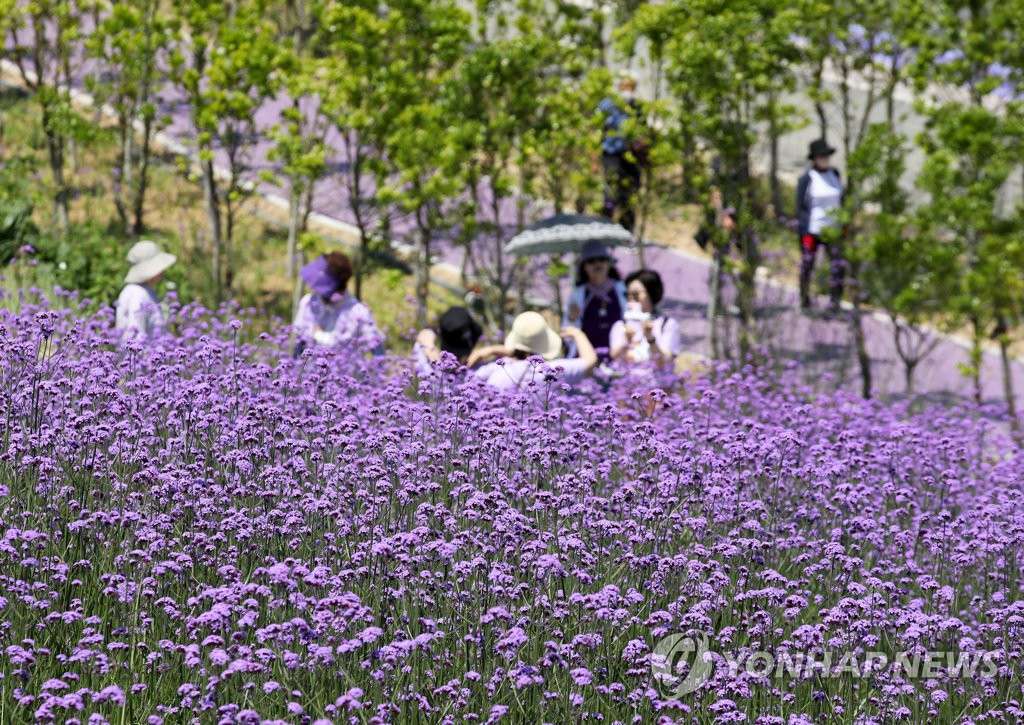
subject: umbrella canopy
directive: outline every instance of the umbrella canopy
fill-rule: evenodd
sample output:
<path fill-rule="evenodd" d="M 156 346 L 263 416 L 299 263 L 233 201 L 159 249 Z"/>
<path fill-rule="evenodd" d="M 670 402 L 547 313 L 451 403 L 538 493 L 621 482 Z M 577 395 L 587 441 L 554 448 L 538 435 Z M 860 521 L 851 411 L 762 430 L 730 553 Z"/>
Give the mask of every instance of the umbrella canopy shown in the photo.
<path fill-rule="evenodd" d="M 584 244 L 590 241 L 598 241 L 607 246 L 618 246 L 629 245 L 634 241 L 630 232 L 618 224 L 601 217 L 572 214 L 558 214 L 532 224 L 505 245 L 504 251 L 509 254 L 521 255 L 556 254 L 580 251 Z"/>

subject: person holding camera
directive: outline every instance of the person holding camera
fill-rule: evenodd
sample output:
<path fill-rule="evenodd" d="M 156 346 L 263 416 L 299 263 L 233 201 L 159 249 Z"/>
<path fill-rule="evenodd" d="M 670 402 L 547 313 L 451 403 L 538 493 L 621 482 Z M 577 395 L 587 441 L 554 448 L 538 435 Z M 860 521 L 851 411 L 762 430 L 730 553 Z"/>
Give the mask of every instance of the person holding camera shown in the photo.
<path fill-rule="evenodd" d="M 659 312 L 657 306 L 664 297 L 664 287 L 660 276 L 656 271 L 643 269 L 629 274 L 625 281 L 627 292 L 627 305 L 623 319 L 613 325 L 610 335 L 610 350 L 612 359 L 632 363 L 670 364 L 679 351 L 680 333 L 677 321 Z"/>

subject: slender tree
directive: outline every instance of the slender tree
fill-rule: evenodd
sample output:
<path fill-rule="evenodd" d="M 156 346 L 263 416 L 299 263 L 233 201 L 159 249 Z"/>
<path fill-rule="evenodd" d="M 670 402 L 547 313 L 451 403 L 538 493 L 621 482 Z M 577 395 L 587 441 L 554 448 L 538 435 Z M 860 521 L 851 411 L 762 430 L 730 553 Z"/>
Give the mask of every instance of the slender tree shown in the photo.
<path fill-rule="evenodd" d="M 326 172 L 328 151 L 325 139 L 327 123 L 318 107 L 319 99 L 307 92 L 308 77 L 300 71 L 289 76 L 286 84 L 289 94 L 289 104 L 282 110 L 280 120 L 269 133 L 274 145 L 268 157 L 280 165 L 277 176 L 287 182 L 289 207 L 287 230 L 287 250 L 286 269 L 291 289 L 293 312 L 300 298 L 301 284 L 298 274 L 301 263 L 300 236 L 306 231 L 316 184 Z"/>
<path fill-rule="evenodd" d="M 92 0 L 34 0 L 27 2 L 5 0 L 0 6 L 0 33 L 5 43 L 4 56 L 17 66 L 22 82 L 29 90 L 40 110 L 42 131 L 46 142 L 47 159 L 54 188 L 53 200 L 56 223 L 64 234 L 68 230 L 72 187 L 67 171 L 69 149 L 74 140 L 88 135 L 89 126 L 74 109 L 71 98 L 73 67 L 82 50 L 82 30 L 95 9 Z"/>
<path fill-rule="evenodd" d="M 196 131 L 198 158 L 211 239 L 212 274 L 216 299 L 222 300 L 226 291 L 231 291 L 234 274 L 233 251 L 240 203 L 251 193 L 252 183 L 249 155 L 258 138 L 257 113 L 277 88 L 284 55 L 276 39 L 274 26 L 264 17 L 264 4 L 258 0 L 250 0 L 227 4 L 214 0 L 191 0 L 174 4 L 179 33 L 172 59 L 172 75 L 190 105 L 191 119 Z"/>
<path fill-rule="evenodd" d="M 97 24 L 86 40 L 88 52 L 98 63 L 100 72 L 88 77 L 88 87 L 98 102 L 109 105 L 115 112 L 119 151 L 113 162 L 111 190 L 116 210 L 126 233 L 138 235 L 144 230 L 145 199 L 148 188 L 154 136 L 167 121 L 158 112 L 156 94 L 165 79 L 166 55 L 171 37 L 170 23 L 161 11 L 159 0 L 127 0 L 106 4 L 97 10 Z"/>
<path fill-rule="evenodd" d="M 381 153 L 388 167 L 380 177 L 376 193 L 381 203 L 392 204 L 411 220 L 410 236 L 418 248 L 416 268 L 417 325 L 426 326 L 430 272 L 439 235 L 455 223 L 466 158 L 462 146 L 454 139 L 460 119 L 449 114 L 451 104 L 438 101 L 457 91 L 451 80 L 456 64 L 467 54 L 471 17 L 454 2 L 447 0 L 396 0 L 382 8 L 394 33 L 389 39 L 395 56 L 380 79 L 382 93 L 387 93 L 396 110 L 392 125 L 382 134 Z"/>
<path fill-rule="evenodd" d="M 410 98 L 398 88 L 404 88 L 403 45 L 394 41 L 407 25 L 399 8 L 380 13 L 376 2 L 329 2 L 319 33 L 324 52 L 318 62 L 316 79 L 322 112 L 332 125 L 340 141 L 337 177 L 344 187 L 348 211 L 358 230 L 359 250 L 354 280 L 356 297 L 361 296 L 363 281 L 371 255 L 388 238 L 391 219 L 396 216 L 397 206 L 389 193 L 394 167 L 386 162 L 384 151 L 403 105 Z"/>
<path fill-rule="evenodd" d="M 924 106 L 928 126 L 918 140 L 927 157 L 918 183 L 930 198 L 921 210 L 922 218 L 954 246 L 961 268 L 957 287 L 948 299 L 950 316 L 965 320 L 971 331 L 972 347 L 965 371 L 973 381 L 975 399 L 982 400 L 981 366 L 985 341 L 995 335 L 1005 356 L 1015 314 L 1015 280 L 1020 277 L 1010 260 L 1016 259 L 1016 216 L 1000 213 L 1000 194 L 1006 180 L 1019 159 L 1016 126 L 1013 117 L 992 106 L 993 93 L 1006 81 L 1001 69 L 1013 66 L 1020 53 L 1018 44 L 1024 18 L 1014 4 L 992 0 L 945 0 L 929 5 L 928 22 L 913 39 L 918 52 L 911 71 L 917 89 L 929 96 L 928 89 L 940 85 L 957 90 Z M 1012 391 L 1012 379 L 1004 378 L 1004 390 Z M 1013 410 L 1015 402 L 1010 394 L 1006 400 Z"/>
<path fill-rule="evenodd" d="M 283 50 L 279 72 L 283 76 L 282 89 L 287 96 L 279 120 L 268 133 L 274 144 L 267 156 L 279 165 L 275 173 L 265 174 L 268 178 L 285 183 L 288 189 L 288 207 L 286 270 L 291 288 L 292 307 L 294 312 L 301 295 L 301 281 L 298 274 L 302 259 L 299 242 L 308 225 L 316 185 L 326 172 L 328 151 L 326 136 L 329 125 L 322 112 L 315 58 L 325 49 L 317 47 L 317 31 L 323 20 L 323 2 L 319 0 L 278 0 L 267 7 L 276 28 L 276 37 Z"/>
<path fill-rule="evenodd" d="M 740 310 L 740 355 L 746 359 L 755 346 L 753 326 L 756 271 L 760 263 L 757 227 L 766 209 L 750 170 L 752 151 L 760 119 L 764 118 L 773 100 L 794 86 L 793 64 L 798 56 L 792 33 L 799 16 L 796 10 L 768 0 L 749 2 L 712 0 L 678 1 L 656 5 L 644 18 L 645 27 L 672 28 L 672 35 L 664 44 L 666 82 L 685 124 L 720 159 L 731 182 L 723 191 L 725 205 L 735 207 L 737 227 L 732 234 L 741 247 L 736 271 L 738 302 Z M 648 32 L 641 28 L 636 37 L 645 38 Z M 686 138 L 687 133 L 679 133 L 676 138 Z"/>
<path fill-rule="evenodd" d="M 511 215 L 510 210 L 529 193 L 529 186 L 523 182 L 530 178 L 529 153 L 524 151 L 538 122 L 539 103 L 549 91 L 545 72 L 557 61 L 548 38 L 532 35 L 518 36 L 481 43 L 461 60 L 448 88 L 445 114 L 460 119 L 455 136 L 467 157 L 467 196 L 476 201 L 477 228 L 491 243 L 470 250 L 481 263 L 479 268 L 496 294 L 495 320 L 503 331 L 509 292 L 516 279 L 515 265 L 509 263 L 502 251 L 507 238 L 525 223 L 523 215 Z"/>
<path fill-rule="evenodd" d="M 899 183 L 904 173 L 907 146 L 902 136 L 893 132 L 889 123 L 877 123 L 870 126 L 864 139 L 852 154 L 848 162 L 849 173 L 860 180 L 855 192 L 861 195 L 856 205 L 875 209 L 874 213 L 865 215 L 859 224 L 858 243 L 851 248 L 855 263 L 861 271 L 859 279 L 864 294 L 870 302 L 885 309 L 890 320 L 894 346 L 904 368 L 905 394 L 913 395 L 915 387 L 914 376 L 919 364 L 931 353 L 943 338 L 933 327 L 948 324 L 947 303 L 959 272 L 953 246 L 942 242 L 941 235 L 910 207 L 908 191 Z"/>

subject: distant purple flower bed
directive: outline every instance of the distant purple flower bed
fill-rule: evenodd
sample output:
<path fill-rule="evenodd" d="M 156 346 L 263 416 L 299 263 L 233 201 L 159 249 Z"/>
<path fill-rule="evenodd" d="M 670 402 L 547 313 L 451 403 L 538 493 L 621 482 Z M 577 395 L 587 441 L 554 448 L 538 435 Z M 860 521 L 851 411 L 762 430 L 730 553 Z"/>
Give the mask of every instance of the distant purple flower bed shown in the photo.
<path fill-rule="evenodd" d="M 1012 721 L 1022 716 L 1024 459 L 997 428 L 965 410 L 912 411 L 804 389 L 790 373 L 724 373 L 651 396 L 643 380 L 603 391 L 501 398 L 455 379 L 417 384 L 406 361 L 309 351 L 292 360 L 283 338 L 238 343 L 236 327 L 186 307 L 175 337 L 148 349 L 122 350 L 110 344 L 109 315 L 83 318 L 37 308 L 0 315 L 0 372 L 4 389 L 0 495 L 0 721 L 88 723 L 273 722 L 889 722 Z M 970 678 L 944 672 L 916 679 L 883 669 L 864 677 L 770 677 L 719 666 L 697 689 L 677 697 L 652 672 L 657 642 L 672 634 L 705 637 L 715 653 L 950 651 L 994 657 L 995 668 Z"/>

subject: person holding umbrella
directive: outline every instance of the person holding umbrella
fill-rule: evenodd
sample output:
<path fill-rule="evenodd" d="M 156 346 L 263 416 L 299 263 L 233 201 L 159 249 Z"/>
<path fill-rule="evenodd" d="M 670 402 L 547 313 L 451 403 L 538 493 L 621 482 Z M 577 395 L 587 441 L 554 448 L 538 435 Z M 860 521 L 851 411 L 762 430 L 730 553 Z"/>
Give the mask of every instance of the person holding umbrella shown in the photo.
<path fill-rule="evenodd" d="M 823 241 L 823 233 L 835 228 L 837 222 L 833 214 L 841 206 L 844 190 L 839 172 L 831 166 L 830 158 L 835 151 L 824 139 L 818 139 L 810 144 L 808 157 L 812 164 L 798 181 L 796 196 L 799 241 L 801 245 L 800 290 L 802 309 L 807 310 L 811 308 L 810 284 L 819 246 L 825 245 L 830 261 L 830 313 L 838 312 L 843 290 L 845 267 L 838 241 Z"/>
<path fill-rule="evenodd" d="M 568 300 L 565 316 L 568 326 L 580 328 L 603 360 L 607 360 L 609 356 L 610 333 L 614 324 L 622 319 L 626 306 L 626 288 L 606 246 L 600 241 L 593 240 L 584 244 L 579 256 L 575 286 Z"/>

